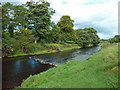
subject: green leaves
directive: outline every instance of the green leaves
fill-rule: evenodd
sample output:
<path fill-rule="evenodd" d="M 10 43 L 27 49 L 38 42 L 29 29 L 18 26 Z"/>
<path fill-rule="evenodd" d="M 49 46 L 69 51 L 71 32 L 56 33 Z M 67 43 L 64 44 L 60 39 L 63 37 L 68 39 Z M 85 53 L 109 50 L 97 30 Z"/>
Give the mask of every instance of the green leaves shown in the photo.
<path fill-rule="evenodd" d="M 52 28 L 53 27 L 51 31 L 50 32 L 50 37 L 49 37 L 51 41 L 51 42 L 55 43 L 59 43 L 61 40 L 61 36 L 60 27 L 58 27 L 58 24 L 57 26 L 54 22 L 53 24 Z"/>
<path fill-rule="evenodd" d="M 61 20 L 56 24 L 60 27 L 61 31 L 61 32 L 63 36 L 63 40 L 66 41 L 75 41 L 77 39 L 75 31 L 73 29 L 73 25 L 74 27 L 73 23 L 74 21 L 69 17 L 71 16 L 63 16 L 59 19 Z"/>
<path fill-rule="evenodd" d="M 74 27 L 73 23 L 74 21 L 69 17 L 71 16 L 62 16 L 60 19 L 60 20 L 57 24 L 63 32 L 68 32 L 68 33 L 72 31 L 73 31 L 73 25 Z"/>
<path fill-rule="evenodd" d="M 77 41 L 78 45 L 85 47 L 90 44 L 96 45 L 100 42 L 99 39 L 98 34 L 97 36 L 97 31 L 95 29 L 91 28 L 86 28 L 84 29 L 80 29 L 76 30 L 76 32 L 78 39 Z"/>
<path fill-rule="evenodd" d="M 50 9 L 50 4 L 47 2 L 43 2 L 39 1 L 39 2 L 34 3 L 36 2 L 27 2 L 26 5 L 29 9 L 28 10 L 29 13 L 27 14 L 28 18 L 28 23 L 27 24 L 29 25 L 27 25 L 29 29 L 35 32 L 34 34 L 37 34 L 35 36 L 39 37 L 39 39 L 44 39 L 48 41 L 48 37 L 47 36 L 50 31 L 49 32 L 50 28 L 51 20 L 50 21 L 51 16 L 54 12 L 54 11 L 51 7 Z M 41 2 L 40 4 L 38 3 Z"/>
<path fill-rule="evenodd" d="M 17 33 L 16 39 L 19 44 L 18 43 L 18 47 L 21 51 L 22 52 L 27 53 L 28 52 L 27 48 L 32 42 L 33 44 L 34 38 L 31 31 L 29 30 L 27 30 L 23 28 L 19 28 L 20 31 L 18 32 Z"/>
<path fill-rule="evenodd" d="M 83 46 L 83 47 L 88 45 L 91 44 L 97 45 L 99 42 L 99 37 L 97 36 L 97 32 L 95 29 L 91 28 L 80 29 L 75 31 L 73 28 L 74 24 L 74 20 L 71 19 L 69 15 L 62 16 L 57 24 L 57 25 L 53 22 L 51 22 L 51 18 L 55 11 L 53 8 L 50 8 L 50 3 L 49 3 L 46 1 L 40 1 L 36 2 L 32 1 L 28 1 L 25 5 L 13 5 L 9 3 L 4 3 L 6 4 L 2 5 L 2 22 L 3 36 L 2 36 L 4 40 L 3 46 L 5 51 L 8 50 L 7 52 L 8 54 L 12 52 L 12 50 L 16 49 L 21 52 L 26 53 L 28 53 L 29 52 L 32 45 L 30 46 L 28 45 L 35 43 L 35 47 L 37 45 L 37 41 L 39 43 L 76 43 L 81 46 Z M 14 43 L 15 45 L 15 46 L 13 45 Z M 13 40 L 14 42 L 11 41 Z M 9 43 L 10 41 L 10 45 Z M 21 50 L 18 50 L 19 49 Z"/>
<path fill-rule="evenodd" d="M 109 39 L 109 42 L 112 43 L 119 43 L 120 41 L 120 35 L 115 35 L 113 38 Z"/>
<path fill-rule="evenodd" d="M 18 6 L 13 5 L 8 2 L 2 5 L 2 7 L 3 11 L 2 9 L 2 20 L 3 26 L 2 24 L 3 32 L 4 32 L 7 28 L 9 32 L 11 37 L 13 37 L 14 33 L 13 35 L 15 29 L 18 27 L 20 27 L 24 28 L 25 26 L 26 21 L 25 18 L 25 14 L 27 10 L 26 7 L 25 9 L 23 5 L 16 5 Z"/>

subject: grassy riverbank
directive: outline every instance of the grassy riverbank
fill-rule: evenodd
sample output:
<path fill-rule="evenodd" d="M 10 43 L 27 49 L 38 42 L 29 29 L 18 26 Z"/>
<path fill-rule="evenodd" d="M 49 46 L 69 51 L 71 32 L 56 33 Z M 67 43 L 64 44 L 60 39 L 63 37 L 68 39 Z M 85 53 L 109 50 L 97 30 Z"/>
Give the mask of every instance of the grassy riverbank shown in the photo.
<path fill-rule="evenodd" d="M 29 53 L 23 53 L 18 50 L 15 50 L 17 51 L 12 54 L 14 55 L 9 55 L 6 57 L 13 57 L 20 56 L 29 55 L 33 55 L 44 54 L 57 52 L 61 51 L 72 50 L 73 49 L 77 49 L 82 48 L 76 44 L 67 44 L 69 43 L 62 44 L 58 44 L 52 43 L 54 44 L 43 44 L 45 45 L 38 44 L 37 47 L 38 48 L 35 52 Z"/>
<path fill-rule="evenodd" d="M 37 75 L 31 76 L 23 82 L 20 88 L 117 88 L 118 86 L 118 44 L 110 44 L 102 47 L 102 49 L 90 57 L 88 60 L 84 61 L 78 61 L 80 60 L 74 61 L 69 61 L 67 64 L 58 66 L 48 70 L 48 71 L 41 73 Z"/>

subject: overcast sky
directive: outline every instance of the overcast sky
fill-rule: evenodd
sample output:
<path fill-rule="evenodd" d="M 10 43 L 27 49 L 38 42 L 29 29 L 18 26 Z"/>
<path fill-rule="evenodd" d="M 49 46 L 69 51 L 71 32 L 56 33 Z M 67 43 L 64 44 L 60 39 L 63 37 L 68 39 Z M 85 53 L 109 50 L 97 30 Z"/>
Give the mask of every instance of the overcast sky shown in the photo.
<path fill-rule="evenodd" d="M 91 27 L 96 29 L 100 38 L 107 39 L 113 37 L 114 37 L 114 35 L 118 34 L 118 1 L 120 1 L 120 0 L 46 0 L 50 3 L 51 7 L 57 12 L 52 16 L 52 20 L 56 23 L 58 22 L 61 16 L 65 15 L 69 15 L 74 21 L 74 29 L 83 28 Z M 24 3 L 28 0 L 5 0 L 5 1 L 12 2 L 20 2 Z M 1 1 L 3 1 L 4 2 L 4 0 L 0 0 Z"/>

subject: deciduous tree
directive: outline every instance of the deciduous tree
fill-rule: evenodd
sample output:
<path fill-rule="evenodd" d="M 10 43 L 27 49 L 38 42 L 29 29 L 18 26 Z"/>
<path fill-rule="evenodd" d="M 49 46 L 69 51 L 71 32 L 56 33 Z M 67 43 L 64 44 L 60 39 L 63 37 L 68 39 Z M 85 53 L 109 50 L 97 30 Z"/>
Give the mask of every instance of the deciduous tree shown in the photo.
<path fill-rule="evenodd" d="M 63 38 L 64 41 L 75 41 L 77 39 L 75 31 L 73 29 L 74 23 L 73 25 L 74 20 L 71 19 L 70 16 L 66 15 L 64 16 L 62 16 L 57 24 L 60 28 L 61 29 L 61 33 L 62 33 L 64 37 Z"/>

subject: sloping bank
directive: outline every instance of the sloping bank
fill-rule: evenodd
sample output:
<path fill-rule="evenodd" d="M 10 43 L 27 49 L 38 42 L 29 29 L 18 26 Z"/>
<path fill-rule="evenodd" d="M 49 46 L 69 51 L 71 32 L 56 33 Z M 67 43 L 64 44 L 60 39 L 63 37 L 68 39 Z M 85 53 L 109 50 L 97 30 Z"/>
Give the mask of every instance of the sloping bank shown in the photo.
<path fill-rule="evenodd" d="M 31 76 L 22 83 L 20 88 L 116 88 L 118 87 L 117 83 L 118 85 L 118 46 L 117 44 L 113 44 L 106 47 L 104 47 L 99 51 L 90 57 L 88 60 L 84 61 L 71 61 L 66 64 L 58 66 L 48 70 L 49 71 L 43 72 L 37 75 Z"/>
<path fill-rule="evenodd" d="M 76 44 L 67 44 L 69 43 L 62 44 L 58 44 L 52 43 L 54 44 L 46 44 L 44 45 L 38 44 L 36 48 L 37 48 L 37 50 L 31 53 L 24 53 L 19 51 L 14 53 L 11 55 L 7 55 L 7 57 L 14 57 L 19 56 L 32 55 L 44 54 L 57 52 L 69 50 L 82 48 Z M 90 46 L 86 46 L 89 47 L 93 45 L 88 45 Z"/>

